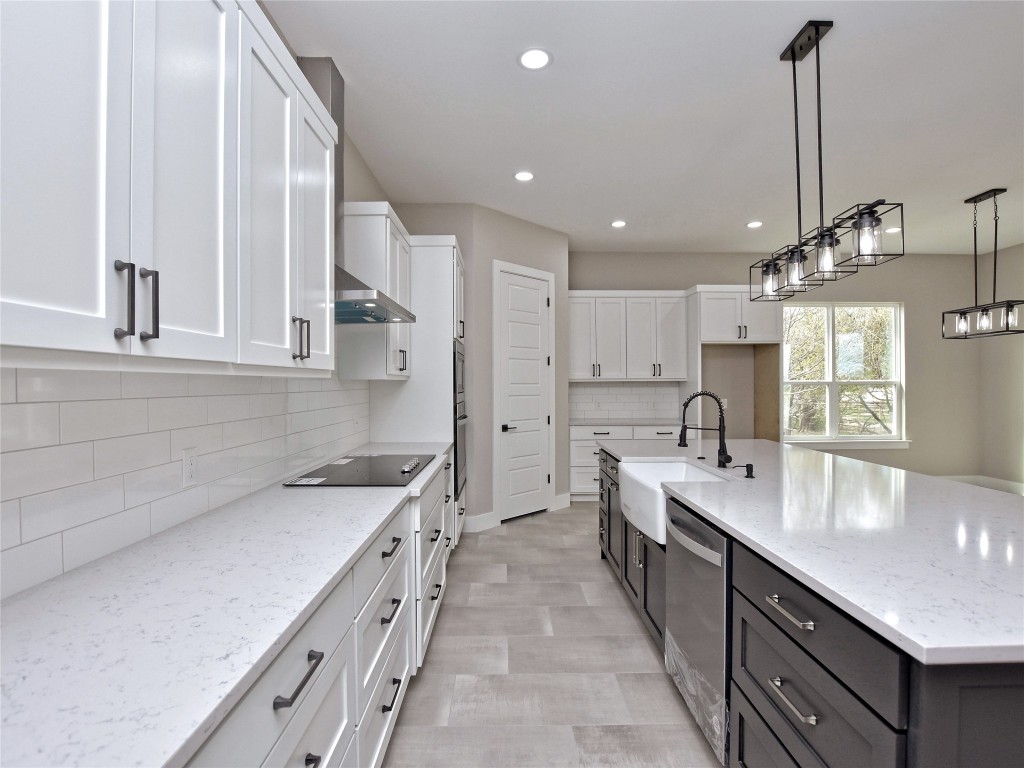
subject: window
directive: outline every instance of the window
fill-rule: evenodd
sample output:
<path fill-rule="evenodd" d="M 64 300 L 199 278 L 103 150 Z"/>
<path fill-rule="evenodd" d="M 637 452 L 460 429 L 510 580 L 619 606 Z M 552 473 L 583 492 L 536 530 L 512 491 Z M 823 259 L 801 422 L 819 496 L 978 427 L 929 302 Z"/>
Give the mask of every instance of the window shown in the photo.
<path fill-rule="evenodd" d="M 901 306 L 897 304 L 799 304 L 784 306 L 783 355 L 783 436 L 786 441 L 903 441 L 902 327 Z"/>

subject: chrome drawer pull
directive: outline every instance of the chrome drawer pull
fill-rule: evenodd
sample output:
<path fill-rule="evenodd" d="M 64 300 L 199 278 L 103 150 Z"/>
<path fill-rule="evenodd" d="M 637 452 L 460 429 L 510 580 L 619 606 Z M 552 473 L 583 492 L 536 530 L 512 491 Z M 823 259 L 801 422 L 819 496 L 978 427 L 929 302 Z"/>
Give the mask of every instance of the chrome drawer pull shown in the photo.
<path fill-rule="evenodd" d="M 776 694 L 787 706 L 797 718 L 800 722 L 813 726 L 817 724 L 818 719 L 816 715 L 804 716 L 790 700 L 785 695 L 781 689 L 783 681 L 780 677 L 771 677 L 770 682 Z"/>
<path fill-rule="evenodd" d="M 307 661 L 310 665 L 306 673 L 290 697 L 276 696 L 273 701 L 273 709 L 275 710 L 292 706 L 301 692 L 309 681 L 324 658 L 324 652 L 310 650 L 307 655 Z"/>
<path fill-rule="evenodd" d="M 799 628 L 810 631 L 814 631 L 815 625 L 813 621 L 801 621 L 794 616 L 780 605 L 780 597 L 776 593 L 765 597 L 767 603 L 778 611 L 788 620 Z"/>
<path fill-rule="evenodd" d="M 398 598 L 391 598 L 391 604 L 393 605 L 393 609 L 389 617 L 381 617 L 380 622 L 382 626 L 389 624 L 393 621 L 400 607 L 402 600 Z"/>

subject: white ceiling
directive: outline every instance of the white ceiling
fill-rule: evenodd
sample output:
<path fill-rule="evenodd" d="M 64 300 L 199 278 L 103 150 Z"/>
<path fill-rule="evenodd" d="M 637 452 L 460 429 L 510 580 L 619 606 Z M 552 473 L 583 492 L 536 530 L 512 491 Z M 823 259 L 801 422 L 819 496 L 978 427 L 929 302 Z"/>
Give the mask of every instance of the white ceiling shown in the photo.
<path fill-rule="evenodd" d="M 299 55 L 333 57 L 346 81 L 346 130 L 393 201 L 412 203 L 476 203 L 567 233 L 573 251 L 771 252 L 796 238 L 791 65 L 778 56 L 808 19 L 833 20 L 835 25 L 821 43 L 825 216 L 879 198 L 905 203 L 907 252 L 925 253 L 971 252 L 971 211 L 962 199 L 996 186 L 1009 188 L 1000 198 L 1000 245 L 1024 242 L 1024 2 L 688 2 L 597 1 L 411 2 L 268 0 L 267 7 Z M 800 92 L 805 231 L 818 223 L 813 59 L 811 55 L 797 66 Z M 553 52 L 553 65 L 536 73 L 519 67 L 517 54 L 533 45 Z M 991 250 L 991 202 L 979 211 L 981 250 Z M 522 168 L 536 173 L 526 185 L 512 178 Z M 759 231 L 744 227 L 752 218 L 766 222 Z M 621 231 L 608 226 L 617 217 L 629 222 Z"/>

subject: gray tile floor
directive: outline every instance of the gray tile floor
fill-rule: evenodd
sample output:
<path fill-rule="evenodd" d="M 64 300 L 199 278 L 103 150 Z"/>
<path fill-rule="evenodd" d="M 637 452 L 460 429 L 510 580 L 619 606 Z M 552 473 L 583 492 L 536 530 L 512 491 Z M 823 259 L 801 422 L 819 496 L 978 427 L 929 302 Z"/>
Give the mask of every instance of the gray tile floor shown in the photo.
<path fill-rule="evenodd" d="M 566 509 L 524 517 L 479 534 L 465 534 L 447 564 L 448 586 L 422 670 L 412 680 L 384 761 L 385 768 L 419 767 L 474 768 L 572 766 L 662 766 L 680 768 L 718 768 L 718 763 L 663 668 L 663 659 L 606 563 L 599 558 L 596 504 L 575 504 Z"/>

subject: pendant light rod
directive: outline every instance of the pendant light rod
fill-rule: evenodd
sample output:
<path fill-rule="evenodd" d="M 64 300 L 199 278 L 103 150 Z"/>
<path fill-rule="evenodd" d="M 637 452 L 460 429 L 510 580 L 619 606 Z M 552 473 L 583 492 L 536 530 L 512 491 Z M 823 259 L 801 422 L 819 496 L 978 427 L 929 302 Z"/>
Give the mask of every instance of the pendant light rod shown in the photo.
<path fill-rule="evenodd" d="M 796 185 L 797 207 L 797 236 L 794 242 L 799 245 L 803 233 L 802 220 L 802 203 L 801 180 L 800 152 L 799 131 L 797 76 L 796 64 L 798 60 L 795 55 L 792 59 L 792 71 L 794 102 L 794 123 L 795 145 Z"/>
<path fill-rule="evenodd" d="M 993 256 L 993 279 L 992 302 L 996 304 L 996 289 L 998 246 L 998 202 L 994 199 L 1008 190 L 1004 188 L 994 188 L 964 200 L 964 204 L 974 204 L 974 262 L 975 284 L 975 305 L 978 305 L 978 272 L 977 223 L 977 207 L 978 203 L 993 199 L 994 213 L 993 217 L 994 225 Z"/>
<path fill-rule="evenodd" d="M 824 232 L 823 172 L 822 127 L 821 77 L 820 72 L 820 47 L 815 44 L 816 84 L 817 129 L 818 171 L 819 193 L 819 233 Z M 818 37 L 818 27 L 815 27 L 816 40 Z"/>

